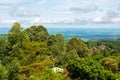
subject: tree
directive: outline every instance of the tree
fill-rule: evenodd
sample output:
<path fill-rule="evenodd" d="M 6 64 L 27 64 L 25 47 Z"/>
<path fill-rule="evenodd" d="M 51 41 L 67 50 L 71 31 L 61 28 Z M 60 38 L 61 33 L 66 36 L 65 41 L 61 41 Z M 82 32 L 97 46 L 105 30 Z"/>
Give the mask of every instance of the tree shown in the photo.
<path fill-rule="evenodd" d="M 49 35 L 47 42 L 48 47 L 51 46 L 53 46 L 57 41 L 55 37 L 55 35 Z"/>
<path fill-rule="evenodd" d="M 19 23 L 15 23 L 9 31 L 8 34 L 8 35 L 9 49 L 10 47 L 9 51 L 10 50 L 9 54 L 12 56 L 19 56 L 17 55 L 21 52 L 19 51 L 22 46 L 23 41 L 24 42 L 28 42 L 29 41 L 29 37 L 26 33 L 25 30 L 24 32 L 20 24 Z"/>
<path fill-rule="evenodd" d="M 108 57 L 106 56 L 110 56 L 110 50 L 111 49 L 107 48 L 106 49 L 101 51 L 101 53 L 104 55 L 102 56 Z"/>
<path fill-rule="evenodd" d="M 56 34 L 56 36 L 54 35 L 50 35 L 48 38 L 47 43 L 49 50 L 49 52 L 51 52 L 53 57 L 57 57 L 61 56 L 61 54 L 65 49 L 65 42 L 64 37 L 60 34 Z"/>
<path fill-rule="evenodd" d="M 25 42 L 22 44 L 23 54 L 24 52 L 23 56 L 23 60 L 24 58 L 28 57 L 27 60 L 28 63 L 32 63 L 34 58 L 38 55 L 42 55 L 46 53 L 47 51 L 47 46 L 46 42 L 37 42 L 33 41 L 35 42 Z M 26 57 L 24 57 L 25 55 Z"/>
<path fill-rule="evenodd" d="M 0 63 L 0 80 L 8 80 L 8 72 L 5 68 L 1 63 L 1 60 Z"/>
<path fill-rule="evenodd" d="M 7 48 L 8 44 L 4 38 L 0 38 L 0 61 L 1 59 L 2 63 L 5 58 L 5 56 L 9 55 L 8 54 L 8 52 Z"/>
<path fill-rule="evenodd" d="M 18 80 L 18 76 L 17 76 L 20 70 L 21 66 L 17 58 L 13 58 L 15 59 L 12 59 L 9 63 L 5 65 L 8 72 L 8 80 Z"/>
<path fill-rule="evenodd" d="M 116 79 L 115 74 L 114 75 L 111 71 L 105 70 L 104 69 L 101 64 L 96 61 L 93 60 L 89 58 L 80 58 L 78 59 L 72 60 L 68 63 L 67 70 L 69 71 L 69 75 L 72 79 L 85 80 L 115 80 Z"/>
<path fill-rule="evenodd" d="M 14 44 L 22 42 L 21 41 L 21 37 L 22 39 L 21 34 L 22 28 L 20 24 L 19 23 L 15 23 L 9 31 L 8 34 L 8 40 L 10 43 L 12 47 Z"/>
<path fill-rule="evenodd" d="M 65 40 L 62 34 L 56 34 L 56 38 L 55 36 L 57 42 L 56 43 L 56 44 L 58 47 L 60 51 L 61 52 L 65 50 Z"/>
<path fill-rule="evenodd" d="M 108 57 L 105 58 L 101 61 L 102 65 L 106 68 L 104 69 L 112 70 L 114 72 L 119 70 L 118 63 L 115 59 Z"/>
<path fill-rule="evenodd" d="M 71 60 L 75 60 L 73 59 L 79 58 L 79 57 L 75 49 L 73 50 L 72 50 L 68 52 L 62 52 L 62 56 L 60 56 L 58 57 L 59 63 L 60 64 L 65 65 Z"/>
<path fill-rule="evenodd" d="M 68 50 L 69 51 L 73 49 L 76 49 L 77 53 L 79 56 L 80 57 L 86 57 L 90 56 L 89 50 L 87 46 L 81 39 L 73 38 L 71 39 L 69 40 L 71 41 L 69 41 L 67 46 Z"/>
<path fill-rule="evenodd" d="M 29 28 L 25 30 L 29 36 L 30 37 L 30 41 L 37 41 L 41 42 L 42 40 L 42 42 L 47 40 L 47 39 L 49 35 L 46 28 L 44 26 L 40 25 L 38 26 L 32 26 Z"/>

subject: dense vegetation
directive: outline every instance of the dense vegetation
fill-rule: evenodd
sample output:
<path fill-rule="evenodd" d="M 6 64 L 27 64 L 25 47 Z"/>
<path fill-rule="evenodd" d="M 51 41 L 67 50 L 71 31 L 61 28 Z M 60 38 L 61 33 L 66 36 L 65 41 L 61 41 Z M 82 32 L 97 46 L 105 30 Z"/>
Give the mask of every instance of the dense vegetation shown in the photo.
<path fill-rule="evenodd" d="M 78 38 L 73 38 L 69 40 L 65 40 L 63 36 L 61 34 L 51 35 L 48 33 L 46 28 L 40 25 L 41 26 L 32 26 L 26 29 L 23 29 L 19 23 L 15 23 L 9 31 L 7 37 L 0 37 L 0 80 L 120 80 L 120 40 L 109 40 L 111 41 L 105 40 L 100 40 L 85 42 Z M 66 68 L 68 72 L 66 73 L 54 73 L 52 70 L 53 67 L 56 67 L 54 66 L 62 68 Z"/>

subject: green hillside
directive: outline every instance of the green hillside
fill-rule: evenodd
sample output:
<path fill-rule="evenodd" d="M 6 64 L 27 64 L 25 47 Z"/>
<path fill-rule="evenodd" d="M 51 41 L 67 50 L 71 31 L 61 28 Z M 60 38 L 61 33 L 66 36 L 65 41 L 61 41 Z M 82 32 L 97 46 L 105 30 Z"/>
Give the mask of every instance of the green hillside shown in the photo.
<path fill-rule="evenodd" d="M 85 42 L 79 38 L 74 37 L 69 40 L 65 40 L 64 36 L 62 34 L 50 35 L 45 27 L 41 25 L 37 26 L 34 25 L 26 29 L 23 29 L 19 23 L 15 23 L 9 31 L 7 35 L 0 35 L 0 80 L 120 80 L 120 40 L 103 40 L 91 41 Z M 55 67 L 58 67 L 62 69 L 64 70 L 60 72 L 55 72 L 51 69 Z"/>

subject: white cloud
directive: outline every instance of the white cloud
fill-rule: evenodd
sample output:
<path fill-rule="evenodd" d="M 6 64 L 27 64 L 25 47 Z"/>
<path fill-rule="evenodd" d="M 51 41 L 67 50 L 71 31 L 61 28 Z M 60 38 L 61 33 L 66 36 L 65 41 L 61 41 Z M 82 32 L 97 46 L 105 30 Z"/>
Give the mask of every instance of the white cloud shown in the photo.
<path fill-rule="evenodd" d="M 105 14 L 100 15 L 102 16 L 98 16 L 94 18 L 93 19 L 93 24 L 94 22 L 97 23 L 102 23 L 100 24 L 104 23 L 102 24 L 107 23 L 107 24 L 114 23 L 120 23 L 120 15 L 119 11 L 111 10 L 107 11 L 106 10 Z"/>
<path fill-rule="evenodd" d="M 28 2 L 34 2 L 42 4 L 47 2 L 45 1 L 47 0 L 0 0 L 0 3 L 3 4 L 18 4 Z"/>
<path fill-rule="evenodd" d="M 119 23 L 120 21 L 120 6 L 117 7 L 118 3 L 120 3 L 120 1 L 118 0 L 0 0 L 0 10 L 1 23 L 14 23 L 17 19 L 20 23 L 25 24 L 32 24 L 51 23 L 55 23 L 55 24 L 59 23 L 70 24 L 68 23 L 75 24 L 94 24 L 98 23 L 102 24 L 107 23 L 105 24 L 114 23 Z M 9 20 L 11 19 L 16 19 L 14 20 Z M 45 5 L 40 5 L 43 4 Z M 70 18 L 71 17 L 73 18 Z M 7 20 L 4 20 L 5 19 Z"/>
<path fill-rule="evenodd" d="M 2 5 L 2 7 L 0 4 L 0 10 L 3 11 L 11 9 L 9 8 L 11 7 L 5 6 Z"/>
<path fill-rule="evenodd" d="M 120 23 L 120 18 L 114 18 L 110 21 L 117 23 Z"/>
<path fill-rule="evenodd" d="M 14 15 L 14 16 L 25 17 L 36 17 L 40 15 L 31 11 L 22 11 L 24 12 L 19 12 Z"/>
<path fill-rule="evenodd" d="M 36 18 L 32 21 L 30 22 L 34 24 L 35 23 L 40 23 L 40 21 L 41 23 L 40 18 Z"/>
<path fill-rule="evenodd" d="M 102 17 L 95 17 L 93 20 L 93 22 L 103 22 L 103 21 Z"/>
<path fill-rule="evenodd" d="M 24 7 L 20 7 L 22 6 L 14 8 L 9 11 L 9 15 L 13 17 L 13 16 L 18 17 L 38 17 L 40 15 L 36 12 L 38 11 L 33 10 L 29 10 Z"/>
<path fill-rule="evenodd" d="M 28 0 L 0 0 L 0 3 L 5 4 L 18 3 L 20 3 L 26 1 Z"/>
<path fill-rule="evenodd" d="M 99 6 L 94 5 L 84 6 L 86 5 L 82 6 L 72 7 L 69 9 L 73 12 L 86 13 L 87 13 L 98 11 L 102 11 L 97 7 Z"/>
<path fill-rule="evenodd" d="M 14 20 L 1 20 L 0 23 L 5 24 L 12 24 L 18 21 Z"/>
<path fill-rule="evenodd" d="M 40 23 L 53 24 L 61 23 L 65 24 L 72 23 L 70 24 L 75 23 L 75 19 L 70 17 L 71 18 L 58 19 L 50 18 L 52 19 L 46 19 L 40 18 L 36 18 L 29 23 L 34 24 L 42 24 Z"/>
<path fill-rule="evenodd" d="M 47 2 L 47 0 L 33 0 L 36 1 L 40 4 L 43 4 Z"/>

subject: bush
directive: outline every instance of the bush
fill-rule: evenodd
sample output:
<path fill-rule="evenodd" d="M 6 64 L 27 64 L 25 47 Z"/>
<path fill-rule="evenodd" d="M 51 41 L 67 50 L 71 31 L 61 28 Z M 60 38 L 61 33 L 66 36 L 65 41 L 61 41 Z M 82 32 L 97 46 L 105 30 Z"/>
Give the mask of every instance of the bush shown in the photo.
<path fill-rule="evenodd" d="M 68 64 L 67 68 L 70 73 L 69 76 L 73 79 L 82 79 L 85 80 L 83 79 L 92 80 L 115 80 L 116 79 L 115 74 L 114 74 L 110 71 L 104 69 L 102 65 L 98 62 L 89 58 L 83 58 L 79 59 L 71 60 Z"/>

